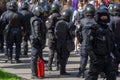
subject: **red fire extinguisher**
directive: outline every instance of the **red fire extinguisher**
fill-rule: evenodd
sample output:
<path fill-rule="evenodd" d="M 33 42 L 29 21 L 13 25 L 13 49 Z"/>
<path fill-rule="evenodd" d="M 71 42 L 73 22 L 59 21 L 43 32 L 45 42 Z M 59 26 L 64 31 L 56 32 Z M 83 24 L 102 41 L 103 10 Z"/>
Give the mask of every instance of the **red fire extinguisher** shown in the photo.
<path fill-rule="evenodd" d="M 39 58 L 38 57 L 37 66 L 38 78 L 44 78 L 44 62 Z"/>

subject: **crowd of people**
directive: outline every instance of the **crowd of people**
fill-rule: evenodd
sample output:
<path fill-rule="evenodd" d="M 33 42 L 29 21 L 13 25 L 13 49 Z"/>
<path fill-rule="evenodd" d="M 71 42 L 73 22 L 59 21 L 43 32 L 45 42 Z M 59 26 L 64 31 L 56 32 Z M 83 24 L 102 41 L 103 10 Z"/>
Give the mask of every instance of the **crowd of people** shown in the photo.
<path fill-rule="evenodd" d="M 98 75 L 100 74 L 108 80 L 116 80 L 116 76 L 119 76 L 119 68 L 118 70 L 120 59 L 120 34 L 119 36 L 120 30 L 120 3 L 115 3 L 111 0 L 56 0 L 17 0 L 19 1 L 13 0 L 11 0 L 5 4 L 7 9 L 6 11 L 2 11 L 2 9 L 0 9 L 0 49 L 1 52 L 5 52 L 5 56 L 7 56 L 7 58 L 6 62 L 10 63 L 14 63 L 13 60 L 13 47 L 15 44 L 15 63 L 21 63 L 20 56 L 22 55 L 27 56 L 28 54 L 28 40 L 31 44 L 31 66 L 32 78 L 34 79 L 38 78 L 37 75 L 37 59 L 40 58 L 44 63 L 48 65 L 48 70 L 52 72 L 52 65 L 54 56 L 55 56 L 55 60 L 56 70 L 60 70 L 60 75 L 70 75 L 70 73 L 66 72 L 66 67 L 70 53 L 72 51 L 76 54 L 80 53 L 80 64 L 79 73 L 75 76 L 79 77 L 83 76 L 87 80 L 96 80 L 98 79 Z M 43 50 L 46 46 L 46 39 L 48 38 L 49 55 L 49 59 L 48 61 L 44 60 L 43 55 Z M 88 56 L 90 58 L 90 62 L 88 75 L 85 77 L 85 74 L 84 74 L 88 60 Z M 21 43 L 23 43 L 23 48 L 24 50 L 22 54 L 21 52 Z M 6 51 L 4 50 L 4 46 L 6 46 Z"/>

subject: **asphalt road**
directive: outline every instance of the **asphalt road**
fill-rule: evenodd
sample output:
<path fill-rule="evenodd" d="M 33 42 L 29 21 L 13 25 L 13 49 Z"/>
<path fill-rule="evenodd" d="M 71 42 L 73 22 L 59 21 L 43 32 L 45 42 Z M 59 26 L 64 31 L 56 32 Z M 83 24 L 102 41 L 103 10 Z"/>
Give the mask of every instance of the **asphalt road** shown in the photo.
<path fill-rule="evenodd" d="M 23 80 L 32 80 L 31 77 L 31 71 L 30 66 L 31 68 L 30 62 L 31 56 L 30 52 L 31 50 L 29 45 L 29 55 L 26 57 L 22 55 L 21 56 L 22 63 L 17 64 L 13 63 L 14 64 L 6 63 L 5 64 L 5 60 L 8 58 L 3 54 L 5 53 L 0 53 L 0 68 L 1 68 L 8 72 L 16 75 L 23 78 Z M 84 80 L 84 78 L 79 78 L 75 76 L 77 75 L 79 66 L 80 60 L 79 54 L 71 53 L 71 54 L 68 61 L 67 68 L 67 72 L 71 73 L 71 75 L 64 76 L 60 76 L 59 73 L 59 71 L 56 71 L 56 68 L 54 62 L 52 66 L 53 66 L 53 71 L 47 71 L 47 64 L 45 64 L 45 78 L 43 80 Z M 44 50 L 44 54 L 43 52 L 44 59 L 48 60 L 49 53 L 48 52 L 48 48 L 47 46 Z M 117 80 L 120 80 L 120 77 L 117 77 Z M 100 77 L 99 80 L 103 80 L 103 78 L 101 79 Z M 42 79 L 33 79 L 36 80 L 40 80 Z M 88 67 L 89 65 L 89 61 L 87 66 Z M 23 48 L 22 51 L 23 53 Z"/>

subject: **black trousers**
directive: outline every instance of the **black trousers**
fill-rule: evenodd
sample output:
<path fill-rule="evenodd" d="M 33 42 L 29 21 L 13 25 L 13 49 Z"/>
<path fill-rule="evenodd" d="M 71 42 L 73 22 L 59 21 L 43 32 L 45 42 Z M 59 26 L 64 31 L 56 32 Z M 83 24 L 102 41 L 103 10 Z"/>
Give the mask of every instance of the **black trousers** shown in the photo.
<path fill-rule="evenodd" d="M 99 76 L 100 72 L 104 72 L 106 77 L 106 80 L 116 80 L 116 76 L 115 67 L 114 63 L 110 60 L 108 59 L 110 58 L 106 59 L 102 58 L 98 58 L 98 61 L 94 62 L 93 62 L 91 58 L 90 63 L 90 67 L 88 77 L 84 80 L 97 80 L 98 78 L 98 74 Z"/>
<path fill-rule="evenodd" d="M 85 71 L 88 60 L 88 55 L 89 51 L 85 49 L 87 48 L 83 45 L 81 45 L 80 52 L 80 66 L 79 71 L 80 73 L 84 73 L 84 71 Z"/>
<path fill-rule="evenodd" d="M 67 51 L 66 41 L 59 41 L 61 42 L 57 41 L 57 53 L 59 58 L 60 66 L 60 74 L 61 74 L 66 72 L 66 65 L 70 54 L 68 50 Z"/>
<path fill-rule="evenodd" d="M 30 42 L 30 37 L 29 36 L 31 35 L 27 34 L 23 37 L 23 43 L 24 55 L 27 55 L 28 53 L 28 39 Z"/>
<path fill-rule="evenodd" d="M 49 56 L 48 67 L 51 68 L 52 66 L 54 56 L 55 56 L 56 64 L 55 62 L 56 66 L 59 66 L 59 62 L 57 53 L 56 52 L 57 47 L 56 49 L 57 46 L 56 43 L 57 45 L 56 40 L 50 39 L 49 37 L 48 42 L 49 52 Z"/>
<path fill-rule="evenodd" d="M 55 57 L 55 63 L 58 68 L 59 64 L 58 56 L 55 49 L 49 48 L 49 54 L 48 67 L 51 68 L 52 68 L 52 65 L 54 57 Z"/>
<path fill-rule="evenodd" d="M 4 35 L 2 34 L 0 34 L 0 49 L 3 49 L 4 47 Z"/>
<path fill-rule="evenodd" d="M 42 60 L 42 48 L 38 47 L 39 48 L 36 48 L 32 46 L 31 57 L 31 66 L 32 76 L 37 76 L 37 60 L 39 56 Z"/>
<path fill-rule="evenodd" d="M 12 28 L 8 34 L 6 38 L 6 42 L 7 50 L 8 58 L 12 59 L 13 50 L 13 46 L 15 43 L 15 52 L 16 56 L 15 54 L 15 60 L 19 60 L 21 52 L 21 47 L 22 37 L 22 33 L 21 29 L 17 28 Z"/>

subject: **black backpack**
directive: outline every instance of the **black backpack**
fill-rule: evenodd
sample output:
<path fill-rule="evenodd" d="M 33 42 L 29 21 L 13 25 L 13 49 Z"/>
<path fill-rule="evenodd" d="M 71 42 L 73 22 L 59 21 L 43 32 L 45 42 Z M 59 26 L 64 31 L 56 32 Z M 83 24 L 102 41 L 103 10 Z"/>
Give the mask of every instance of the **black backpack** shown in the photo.
<path fill-rule="evenodd" d="M 66 40 L 67 43 L 66 44 L 67 45 L 67 49 L 70 52 L 74 50 L 75 47 L 73 39 L 72 39 L 72 36 L 70 32 L 70 29 L 69 26 L 71 25 L 69 23 L 63 20 L 61 20 L 56 23 L 55 30 L 54 31 L 55 31 L 55 36 L 57 40 L 60 40 L 61 42 L 63 42 L 63 40 Z M 62 45 L 62 43 L 59 44 Z M 62 40 L 62 41 L 61 40 Z"/>
<path fill-rule="evenodd" d="M 54 31 L 56 39 L 61 39 L 66 40 L 68 36 L 68 31 L 69 27 L 68 24 L 70 23 L 65 22 L 67 21 L 61 20 L 56 23 Z"/>

